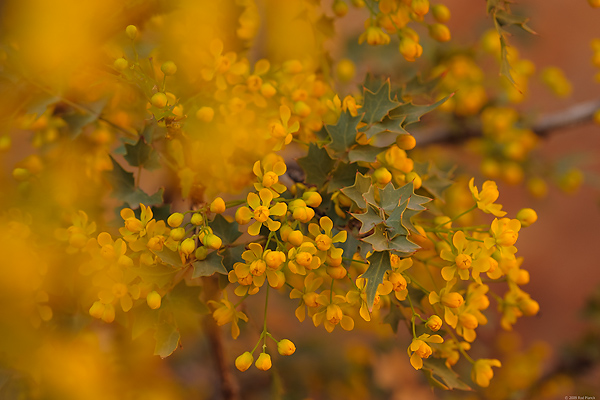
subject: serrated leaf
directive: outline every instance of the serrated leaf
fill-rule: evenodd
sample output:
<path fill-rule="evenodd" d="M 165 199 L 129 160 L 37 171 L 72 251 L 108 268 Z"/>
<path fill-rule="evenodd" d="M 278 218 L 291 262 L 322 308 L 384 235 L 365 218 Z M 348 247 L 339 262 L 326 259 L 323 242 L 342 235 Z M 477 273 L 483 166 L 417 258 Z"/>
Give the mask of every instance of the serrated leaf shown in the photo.
<path fill-rule="evenodd" d="M 369 145 L 359 145 L 351 149 L 348 155 L 349 161 L 352 163 L 359 161 L 368 162 L 376 162 L 376 156 L 384 150 L 380 148 Z"/>
<path fill-rule="evenodd" d="M 379 225 L 376 226 L 373 234 L 361 240 L 372 245 L 373 250 L 378 252 L 385 251 L 389 250 L 389 237 L 385 236 L 385 232 L 384 228 Z"/>
<path fill-rule="evenodd" d="M 406 228 L 413 232 L 417 233 L 418 232 L 415 226 L 412 224 L 411 219 L 414 216 L 420 213 L 421 211 L 407 209 L 403 212 L 402 217 L 402 225 Z"/>
<path fill-rule="evenodd" d="M 228 247 L 222 252 L 223 260 L 223 264 L 227 271 L 232 271 L 233 265 L 237 262 L 244 262 L 241 256 L 245 250 L 245 246 L 242 245 L 233 247 Z"/>
<path fill-rule="evenodd" d="M 408 134 L 401 126 L 402 121 L 396 119 L 392 119 L 386 116 L 381 122 L 377 122 L 371 125 L 368 125 L 358 130 L 364 133 L 368 139 L 372 138 L 373 136 L 382 134 L 384 132 L 391 132 L 397 135 L 402 134 Z"/>
<path fill-rule="evenodd" d="M 368 232 L 372 229 L 377 225 L 383 222 L 381 216 L 371 207 L 367 207 L 367 212 L 360 214 L 351 213 L 352 216 L 361 222 L 361 227 L 358 234 L 363 234 Z"/>
<path fill-rule="evenodd" d="M 200 296 L 202 292 L 202 288 L 199 286 L 188 286 L 185 280 L 178 283 L 166 296 L 172 310 L 185 310 L 185 312 L 190 312 L 196 314 L 207 314 L 210 312 L 208 307 L 201 301 Z"/>
<path fill-rule="evenodd" d="M 388 244 L 388 248 L 396 252 L 401 253 L 400 256 L 406 256 L 420 249 L 420 246 L 417 245 L 409 240 L 407 236 L 401 235 L 396 235 L 393 239 L 389 240 Z"/>
<path fill-rule="evenodd" d="M 516 83 L 513 78 L 511 74 L 511 68 L 510 64 L 508 60 L 508 53 L 506 41 L 503 35 L 500 33 L 501 55 L 501 60 L 500 75 L 506 77 L 511 84 L 516 88 Z"/>
<path fill-rule="evenodd" d="M 433 200 L 425 196 L 418 195 L 414 193 L 414 185 L 412 181 L 404 185 L 400 189 L 396 189 L 401 193 L 399 193 L 403 199 L 409 198 L 410 200 L 406 208 L 413 210 L 422 211 L 427 209 L 422 205 Z"/>
<path fill-rule="evenodd" d="M 343 243 L 339 244 L 339 247 L 343 249 L 343 257 L 351 259 L 358 250 L 358 249 L 360 245 L 360 240 L 356 238 L 353 234 L 349 233 L 348 233 L 346 241 Z"/>
<path fill-rule="evenodd" d="M 365 78 L 365 83 L 363 84 L 363 88 L 368 90 L 372 92 L 376 92 L 381 88 L 384 83 L 383 79 L 380 76 L 376 77 L 370 73 L 367 73 L 366 77 Z"/>
<path fill-rule="evenodd" d="M 126 143 L 124 145 L 126 152 L 124 156 L 125 160 L 132 166 L 137 167 L 141 167 L 150 170 L 160 168 L 159 156 L 157 151 L 155 151 L 153 147 L 147 143 L 143 136 L 140 136 L 136 144 L 133 145 Z"/>
<path fill-rule="evenodd" d="M 325 146 L 328 150 L 332 151 L 335 156 L 341 159 L 347 159 L 347 152 L 349 151 L 350 147 L 356 144 L 357 128 L 358 123 L 361 121 L 361 115 L 353 117 L 348 110 L 341 113 L 341 114 L 336 125 L 326 125 L 325 127 L 331 139 L 331 142 Z"/>
<path fill-rule="evenodd" d="M 153 284 L 159 287 L 163 287 L 172 282 L 175 275 L 181 269 L 177 269 L 160 264 L 155 264 L 157 265 L 144 266 L 132 268 L 133 272 L 139 276 L 146 283 Z"/>
<path fill-rule="evenodd" d="M 59 97 L 45 93 L 38 93 L 34 98 L 34 99 L 27 104 L 25 111 L 26 114 L 32 114 L 36 116 L 35 118 L 37 118 L 45 113 L 45 112 L 49 106 L 60 101 Z"/>
<path fill-rule="evenodd" d="M 407 198 L 410 196 L 405 189 L 404 189 L 406 185 L 399 189 L 395 189 L 392 183 L 388 183 L 383 189 L 379 189 L 379 206 L 385 210 L 389 214 L 399 206 L 401 198 Z"/>
<path fill-rule="evenodd" d="M 385 225 L 389 228 L 392 235 L 408 235 L 409 231 L 402 225 L 402 216 L 406 209 L 409 200 L 407 198 L 402 204 L 395 208 L 389 216 L 385 221 Z"/>
<path fill-rule="evenodd" d="M 175 268 L 183 268 L 183 264 L 180 255 L 178 251 L 174 251 L 163 245 L 163 249 L 159 251 L 151 249 L 151 252 L 157 256 L 164 264 L 171 266 Z"/>
<path fill-rule="evenodd" d="M 155 327 L 158 320 L 159 312 L 156 310 L 150 309 L 146 304 L 142 304 L 138 306 L 133 308 L 132 312 L 133 316 L 132 331 L 132 340 L 136 339 L 144 333 L 151 328 Z"/>
<path fill-rule="evenodd" d="M 310 143 L 307 156 L 298 159 L 297 161 L 301 168 L 305 171 L 306 176 L 305 183 L 313 184 L 319 187 L 323 185 L 327 179 L 335 163 L 335 161 L 331 159 L 328 153 L 324 148 L 319 148 L 317 145 Z"/>
<path fill-rule="evenodd" d="M 423 360 L 423 365 L 422 370 L 430 381 L 440 387 L 446 390 L 451 390 L 455 389 L 469 391 L 473 390 L 468 385 L 462 381 L 457 373 L 451 369 L 447 367 L 444 360 L 431 357 Z"/>
<path fill-rule="evenodd" d="M 220 273 L 225 275 L 228 273 L 226 269 L 223 264 L 223 256 L 214 251 L 209 253 L 206 259 L 201 261 L 196 261 L 192 264 L 194 268 L 192 278 L 197 278 L 203 276 L 210 276 L 216 273 Z"/>
<path fill-rule="evenodd" d="M 431 94 L 432 92 L 442 79 L 445 74 L 442 74 L 429 80 L 425 81 L 422 80 L 420 75 L 416 75 L 407 82 L 404 86 L 402 91 L 402 95 L 410 95 L 412 96 L 424 94 Z"/>
<path fill-rule="evenodd" d="M 371 185 L 371 178 L 365 176 L 357 172 L 354 185 L 341 189 L 341 192 L 357 204 L 358 208 L 365 209 L 367 206 L 366 202 L 363 196 L 369 189 Z"/>
<path fill-rule="evenodd" d="M 97 120 L 100 116 L 107 102 L 107 98 L 103 98 L 95 102 L 85 106 L 87 112 L 81 112 L 76 110 L 62 116 L 62 118 L 69 126 L 69 132 L 72 138 L 78 136 L 83 128 L 89 124 Z"/>
<path fill-rule="evenodd" d="M 518 16 L 501 9 L 496 9 L 494 12 L 494 16 L 498 22 L 501 26 L 510 25 L 515 25 L 519 27 L 527 32 L 535 35 L 537 33 L 527 25 L 529 18 L 522 16 Z"/>
<path fill-rule="evenodd" d="M 161 358 L 165 358 L 171 355 L 177 348 L 179 346 L 180 336 L 179 330 L 173 321 L 172 315 L 168 318 L 163 318 L 164 311 L 161 314 L 161 321 L 158 323 L 155 334 L 156 344 L 154 354 L 160 356 Z"/>
<path fill-rule="evenodd" d="M 398 329 L 399 322 L 406 319 L 402 313 L 399 307 L 392 303 L 389 313 L 383 318 L 383 322 L 390 325 L 394 333 L 397 333 Z"/>
<path fill-rule="evenodd" d="M 390 118 L 395 119 L 403 119 L 402 126 L 404 127 L 416 122 L 420 121 L 420 118 L 425 114 L 433 110 L 442 104 L 454 95 L 451 94 L 430 105 L 415 105 L 411 102 L 403 104 L 389 112 Z"/>
<path fill-rule="evenodd" d="M 362 109 L 364 113 L 362 121 L 369 125 L 382 120 L 387 115 L 389 111 L 397 107 L 399 103 L 390 99 L 390 81 L 388 78 L 376 92 L 374 92 L 366 88 L 364 90 L 364 100 Z"/>
<path fill-rule="evenodd" d="M 360 167 L 355 163 L 348 164 L 344 163 L 339 163 L 335 170 L 333 171 L 331 179 L 328 185 L 327 192 L 331 193 L 345 187 L 347 187 L 353 184 L 355 180 L 356 173 L 359 172 L 364 173 L 368 171 L 368 168 Z"/>
<path fill-rule="evenodd" d="M 381 252 L 377 251 L 367 258 L 370 264 L 366 272 L 361 275 L 361 277 L 367 279 L 365 289 L 367 297 L 367 306 L 370 313 L 372 311 L 374 302 L 378 287 L 383 281 L 384 276 L 387 271 L 391 269 L 391 264 L 389 252 Z"/>
<path fill-rule="evenodd" d="M 105 176 L 113 188 L 112 196 L 126 203 L 131 207 L 136 207 L 141 203 L 149 206 L 163 203 L 163 195 L 164 189 L 159 189 L 156 193 L 151 196 L 135 186 L 133 173 L 128 172 L 123 169 L 120 164 L 110 157 L 113 165 L 112 171 L 105 172 Z"/>
<path fill-rule="evenodd" d="M 213 231 L 213 233 L 222 239 L 223 245 L 229 245 L 235 242 L 242 234 L 238 228 L 238 224 L 236 221 L 228 222 L 221 214 L 217 214 L 214 219 L 210 224 L 210 226 Z"/>
<path fill-rule="evenodd" d="M 452 180 L 448 179 L 452 174 L 452 170 L 446 171 L 439 170 L 432 162 L 422 162 L 424 163 L 415 162 L 414 167 L 414 171 L 422 177 L 422 187 L 436 198 L 439 199 L 443 199 L 443 192 L 454 183 Z"/>

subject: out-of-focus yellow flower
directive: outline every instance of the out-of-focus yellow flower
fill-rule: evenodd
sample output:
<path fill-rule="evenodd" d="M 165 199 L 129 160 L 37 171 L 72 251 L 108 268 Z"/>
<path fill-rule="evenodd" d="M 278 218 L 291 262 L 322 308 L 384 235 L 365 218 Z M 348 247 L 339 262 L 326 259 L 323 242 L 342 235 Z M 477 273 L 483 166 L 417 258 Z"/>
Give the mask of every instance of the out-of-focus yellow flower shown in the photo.
<path fill-rule="evenodd" d="M 469 188 L 474 198 L 477 203 L 477 207 L 486 213 L 490 213 L 497 217 L 503 217 L 507 213 L 501 210 L 503 205 L 493 204 L 499 197 L 499 192 L 496 183 L 492 181 L 488 181 L 484 182 L 480 193 L 475 185 L 474 187 L 474 177 L 469 182 Z"/>

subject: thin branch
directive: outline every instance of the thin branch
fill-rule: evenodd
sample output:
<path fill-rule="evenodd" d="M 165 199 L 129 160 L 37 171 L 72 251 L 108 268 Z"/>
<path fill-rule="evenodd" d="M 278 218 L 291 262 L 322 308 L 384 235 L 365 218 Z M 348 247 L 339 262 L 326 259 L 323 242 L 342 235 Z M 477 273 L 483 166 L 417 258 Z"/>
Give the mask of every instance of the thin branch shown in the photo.
<path fill-rule="evenodd" d="M 534 133 L 541 137 L 547 137 L 552 133 L 559 130 L 576 126 L 591 121 L 595 112 L 600 109 L 600 98 L 594 100 L 580 103 L 558 112 L 541 116 L 535 124 L 531 128 Z M 447 143 L 458 143 L 471 138 L 482 136 L 481 126 L 464 128 L 459 131 L 455 131 L 444 129 L 436 129 L 424 130 L 420 132 L 415 132 L 418 138 L 417 143 L 418 146 L 424 146 L 432 144 Z"/>

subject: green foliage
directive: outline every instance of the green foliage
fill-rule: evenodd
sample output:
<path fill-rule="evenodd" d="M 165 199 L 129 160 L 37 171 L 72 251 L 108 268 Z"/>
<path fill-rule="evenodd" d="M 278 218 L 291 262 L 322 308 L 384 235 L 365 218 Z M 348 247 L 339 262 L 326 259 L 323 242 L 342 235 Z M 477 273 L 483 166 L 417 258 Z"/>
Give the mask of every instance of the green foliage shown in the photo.
<path fill-rule="evenodd" d="M 106 172 L 105 175 L 112 188 L 112 196 L 126 203 L 131 207 L 135 207 L 141 203 L 147 205 L 155 205 L 163 203 L 163 195 L 164 189 L 160 189 L 154 194 L 150 196 L 138 187 L 136 186 L 133 173 L 128 172 L 115 160 L 111 157 L 113 167 L 112 171 Z"/>
<path fill-rule="evenodd" d="M 361 277 L 367 279 L 365 288 L 367 297 L 367 306 L 370 312 L 372 311 L 373 305 L 379 284 L 383 283 L 383 279 L 386 272 L 391 269 L 391 265 L 389 252 L 385 251 L 376 251 L 368 258 L 369 266 L 366 272 L 361 275 Z"/>

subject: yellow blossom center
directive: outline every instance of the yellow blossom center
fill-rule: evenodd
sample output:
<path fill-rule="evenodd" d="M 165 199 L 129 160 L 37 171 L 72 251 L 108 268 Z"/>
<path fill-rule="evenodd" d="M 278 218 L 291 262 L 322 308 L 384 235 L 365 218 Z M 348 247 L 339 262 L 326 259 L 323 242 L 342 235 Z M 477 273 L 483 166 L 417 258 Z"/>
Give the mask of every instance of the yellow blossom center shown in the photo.
<path fill-rule="evenodd" d="M 268 207 L 263 206 L 259 206 L 255 211 L 254 209 L 254 216 L 256 220 L 257 221 L 262 223 L 268 220 L 269 216 L 269 211 Z"/>
<path fill-rule="evenodd" d="M 296 257 L 296 262 L 300 265 L 306 267 L 310 266 L 310 265 L 312 261 L 312 256 L 310 253 L 306 252 L 300 252 Z"/>
<path fill-rule="evenodd" d="M 266 268 L 266 263 L 262 260 L 256 260 L 251 263 L 250 268 L 250 273 L 253 275 L 257 276 L 261 275 L 265 272 Z"/>
<path fill-rule="evenodd" d="M 332 243 L 332 239 L 328 236 L 323 234 L 319 234 L 315 239 L 315 242 L 318 249 L 322 251 L 327 251 L 330 247 Z"/>
<path fill-rule="evenodd" d="M 262 184 L 264 187 L 268 188 L 272 186 L 274 184 L 278 182 L 278 176 L 272 171 L 268 171 L 270 172 L 265 173 L 263 177 Z"/>
<path fill-rule="evenodd" d="M 115 297 L 120 298 L 126 295 L 128 291 L 126 285 L 122 283 L 117 283 L 113 285 L 112 291 L 115 296 Z"/>
<path fill-rule="evenodd" d="M 460 254 L 455 258 L 455 262 L 458 268 L 463 269 L 467 269 L 472 266 L 471 265 L 472 263 L 472 259 L 469 255 L 465 254 Z"/>

